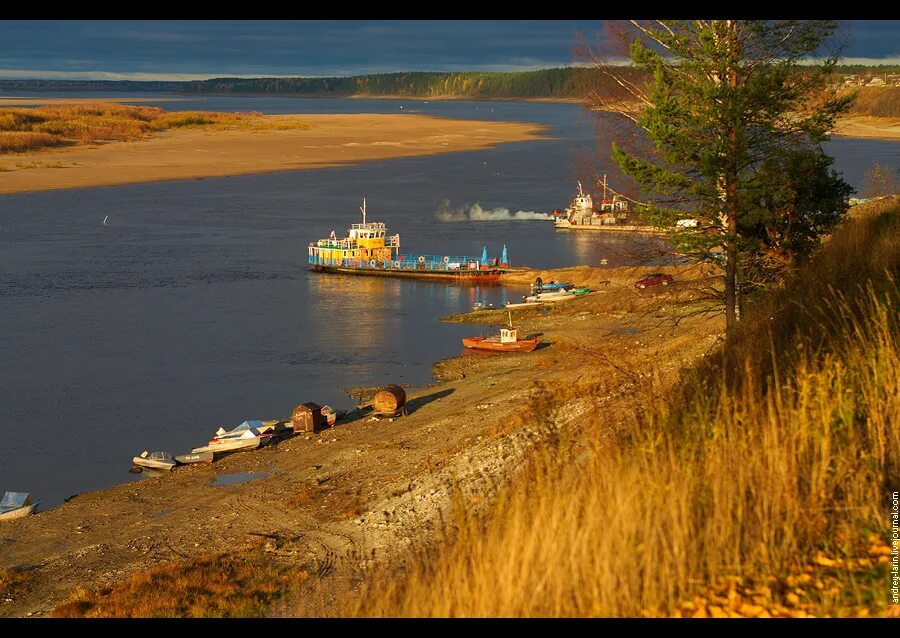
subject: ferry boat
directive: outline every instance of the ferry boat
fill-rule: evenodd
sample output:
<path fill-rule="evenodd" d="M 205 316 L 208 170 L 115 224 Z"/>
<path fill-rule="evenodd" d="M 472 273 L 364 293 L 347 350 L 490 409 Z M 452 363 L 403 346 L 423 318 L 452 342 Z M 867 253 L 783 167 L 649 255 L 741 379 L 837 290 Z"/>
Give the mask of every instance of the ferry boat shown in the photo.
<path fill-rule="evenodd" d="M 330 237 L 310 243 L 308 249 L 308 262 L 311 269 L 323 272 L 379 276 L 396 276 L 445 280 L 460 283 L 478 283 L 498 281 L 502 273 L 509 269 L 506 246 L 504 244 L 501 259 L 488 260 L 486 248 L 480 257 L 401 253 L 399 234 L 389 236 L 384 222 L 366 222 L 366 203 L 364 198 L 361 208 L 362 224 L 352 224 L 346 237 L 338 239 L 333 230 Z"/>

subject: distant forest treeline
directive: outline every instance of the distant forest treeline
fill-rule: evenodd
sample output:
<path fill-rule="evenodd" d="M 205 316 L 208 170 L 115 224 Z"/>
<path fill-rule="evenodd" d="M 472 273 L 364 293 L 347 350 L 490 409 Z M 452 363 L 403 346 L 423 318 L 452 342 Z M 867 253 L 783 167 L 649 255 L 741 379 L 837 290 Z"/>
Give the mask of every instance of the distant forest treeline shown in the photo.
<path fill-rule="evenodd" d="M 601 79 L 604 75 L 595 69 L 568 67 L 522 72 L 411 72 L 376 74 L 347 77 L 247 78 L 219 78 L 201 81 L 95 81 L 57 80 L 0 80 L 0 91 L 111 91 L 172 92 L 202 94 L 263 94 L 334 97 L 361 96 L 456 97 L 481 98 L 563 98 L 568 99 L 582 97 L 585 83 Z M 634 75 L 637 71 L 620 68 L 616 71 Z"/>
<path fill-rule="evenodd" d="M 582 76 L 591 70 L 575 68 L 554 68 L 527 72 L 409 72 L 365 75 L 349 77 L 237 79 L 227 78 L 190 82 L 182 89 L 189 92 L 206 93 L 256 93 L 336 96 L 366 95 L 373 96 L 390 96 L 397 95 L 422 97 L 519 98 L 578 98 Z"/>
<path fill-rule="evenodd" d="M 250 78 L 221 78 L 199 81 L 86 81 L 64 80 L 0 80 L 0 91 L 71 91 L 90 92 L 113 91 L 142 92 L 172 92 L 185 94 L 282 95 L 318 97 L 381 96 L 399 96 L 419 98 L 518 99 L 583 99 L 586 95 L 594 94 L 613 99 L 622 94 L 621 87 L 599 68 L 565 67 L 523 72 L 411 72 L 376 74 L 346 77 Z M 860 99 L 853 110 L 857 113 L 896 116 L 900 103 L 900 87 L 889 87 L 876 92 L 874 87 L 860 87 Z M 874 66 L 844 65 L 835 68 L 834 83 L 841 84 L 845 76 L 853 74 L 862 77 L 878 77 L 900 72 L 899 65 L 882 65 Z M 608 69 L 639 86 L 647 79 L 636 68 L 620 66 Z"/>

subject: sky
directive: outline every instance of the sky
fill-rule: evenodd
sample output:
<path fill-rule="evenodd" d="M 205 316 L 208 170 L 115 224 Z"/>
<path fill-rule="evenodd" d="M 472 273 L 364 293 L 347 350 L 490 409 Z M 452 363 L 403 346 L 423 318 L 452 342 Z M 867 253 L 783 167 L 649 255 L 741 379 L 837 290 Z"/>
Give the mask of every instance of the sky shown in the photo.
<path fill-rule="evenodd" d="M 577 62 L 578 35 L 594 45 L 602 45 L 605 34 L 602 21 L 577 20 L 445 21 L 434 20 L 334 21 L 32 21 L 2 20 L 0 24 L 0 78 L 178 80 L 203 79 L 212 77 L 315 76 L 336 76 L 399 71 L 449 71 L 464 70 L 517 71 L 569 65 Z M 844 63 L 900 63 L 900 21 L 844 21 L 836 40 L 845 44 Z"/>

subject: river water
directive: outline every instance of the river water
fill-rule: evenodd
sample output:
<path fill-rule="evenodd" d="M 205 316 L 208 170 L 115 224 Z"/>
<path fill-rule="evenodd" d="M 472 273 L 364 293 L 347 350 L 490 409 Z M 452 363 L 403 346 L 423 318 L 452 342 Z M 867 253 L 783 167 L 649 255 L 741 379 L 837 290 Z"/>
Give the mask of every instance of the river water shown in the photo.
<path fill-rule="evenodd" d="M 428 282 L 319 274 L 306 269 L 307 243 L 357 222 L 359 201 L 366 196 L 369 220 L 385 221 L 391 233 L 399 232 L 404 251 L 430 253 L 498 256 L 506 243 L 512 265 L 546 266 L 639 263 L 662 246 L 657 240 L 554 231 L 552 224 L 531 213 L 566 206 L 578 180 L 611 168 L 596 152 L 595 120 L 575 105 L 537 103 L 210 97 L 158 104 L 170 110 L 260 111 L 266 113 L 341 112 L 412 113 L 548 124 L 551 139 L 504 144 L 490 150 L 380 161 L 340 168 L 0 196 L 0 432 L 0 490 L 29 491 L 47 507 L 61 503 L 66 496 L 131 480 L 130 458 L 145 449 L 181 453 L 206 442 L 220 425 L 229 428 L 245 420 L 287 417 L 294 405 L 308 400 L 345 408 L 353 406 L 342 388 L 390 383 L 429 384 L 432 362 L 462 352 L 460 338 L 483 329 L 438 322 L 439 317 L 469 309 L 476 300 L 500 304 L 525 292 L 498 286 L 471 288 Z M 900 168 L 900 143 L 836 139 L 828 144 L 838 169 L 856 186 L 874 161 Z"/>

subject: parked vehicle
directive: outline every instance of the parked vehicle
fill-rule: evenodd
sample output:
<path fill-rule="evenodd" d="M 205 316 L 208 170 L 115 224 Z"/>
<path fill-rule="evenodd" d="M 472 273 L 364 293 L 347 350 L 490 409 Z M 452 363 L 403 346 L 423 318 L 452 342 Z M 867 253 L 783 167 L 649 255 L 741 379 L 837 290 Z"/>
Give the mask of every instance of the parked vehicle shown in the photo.
<path fill-rule="evenodd" d="M 673 281 L 673 277 L 674 276 L 662 273 L 653 273 L 639 280 L 634 284 L 636 288 L 643 289 L 650 286 L 659 285 L 667 285 Z"/>

